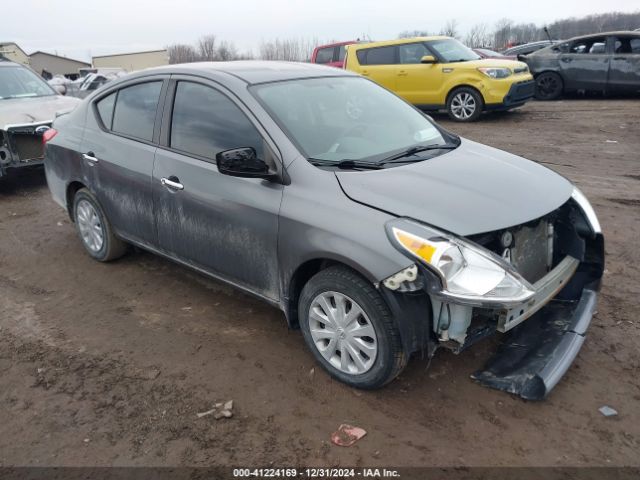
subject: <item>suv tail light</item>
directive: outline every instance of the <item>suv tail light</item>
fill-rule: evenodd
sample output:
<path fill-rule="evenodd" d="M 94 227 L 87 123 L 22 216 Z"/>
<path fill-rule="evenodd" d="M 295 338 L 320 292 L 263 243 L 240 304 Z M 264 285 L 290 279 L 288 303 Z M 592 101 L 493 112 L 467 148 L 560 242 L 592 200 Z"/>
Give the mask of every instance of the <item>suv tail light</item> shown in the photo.
<path fill-rule="evenodd" d="M 42 135 L 42 141 L 43 145 L 50 141 L 58 133 L 57 130 L 56 130 L 52 128 L 48 128 Z"/>

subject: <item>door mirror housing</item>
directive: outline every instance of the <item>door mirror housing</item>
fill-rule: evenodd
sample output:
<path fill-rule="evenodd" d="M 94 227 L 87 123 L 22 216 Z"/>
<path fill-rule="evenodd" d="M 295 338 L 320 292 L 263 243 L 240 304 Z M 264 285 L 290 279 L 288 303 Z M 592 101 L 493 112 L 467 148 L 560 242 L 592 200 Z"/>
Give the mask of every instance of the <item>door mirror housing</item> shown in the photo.
<path fill-rule="evenodd" d="M 437 59 L 432 55 L 426 55 L 421 58 L 420 62 L 424 64 L 433 64 L 437 63 Z"/>
<path fill-rule="evenodd" d="M 223 174 L 237 177 L 252 178 L 269 178 L 273 176 L 273 173 L 269 171 L 268 165 L 262 160 L 257 157 L 256 150 L 252 147 L 243 147 L 219 152 L 216 156 L 216 162 L 219 172 Z"/>

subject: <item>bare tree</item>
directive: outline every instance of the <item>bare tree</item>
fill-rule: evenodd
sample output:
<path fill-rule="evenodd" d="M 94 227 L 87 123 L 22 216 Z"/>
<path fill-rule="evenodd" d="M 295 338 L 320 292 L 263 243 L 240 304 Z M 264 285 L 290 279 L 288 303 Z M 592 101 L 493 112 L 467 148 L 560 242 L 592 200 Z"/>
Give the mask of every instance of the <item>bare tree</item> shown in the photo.
<path fill-rule="evenodd" d="M 513 24 L 512 20 L 505 18 L 503 18 L 496 23 L 494 31 L 494 48 L 502 49 L 507 48 L 510 41 L 511 31 Z"/>
<path fill-rule="evenodd" d="M 235 46 L 232 42 L 222 40 L 218 45 L 216 49 L 216 60 L 224 61 L 228 61 L 237 59 L 238 55 L 237 50 Z"/>
<path fill-rule="evenodd" d="M 192 45 L 182 44 L 174 44 L 167 47 L 169 59 L 169 63 L 172 64 L 186 63 L 198 61 L 198 55 L 196 49 Z"/>
<path fill-rule="evenodd" d="M 451 37 L 456 38 L 458 37 L 457 22 L 458 21 L 454 19 L 450 19 L 440 31 L 440 35 L 443 35 Z"/>
<path fill-rule="evenodd" d="M 269 41 L 263 41 L 259 47 L 259 58 L 266 60 L 301 61 L 309 61 L 313 50 L 319 43 L 317 39 L 292 38 L 288 39 L 277 39 Z"/>
<path fill-rule="evenodd" d="M 480 23 L 473 26 L 467 33 L 465 37 L 465 44 L 470 47 L 475 48 L 491 46 L 493 40 L 493 36 L 489 32 L 487 25 L 483 23 Z"/>
<path fill-rule="evenodd" d="M 409 38 L 416 37 L 429 36 L 429 32 L 426 30 L 407 30 L 398 34 L 398 38 Z"/>
<path fill-rule="evenodd" d="M 198 40 L 197 45 L 198 54 L 200 58 L 200 61 L 213 61 L 217 60 L 216 35 L 204 35 Z"/>

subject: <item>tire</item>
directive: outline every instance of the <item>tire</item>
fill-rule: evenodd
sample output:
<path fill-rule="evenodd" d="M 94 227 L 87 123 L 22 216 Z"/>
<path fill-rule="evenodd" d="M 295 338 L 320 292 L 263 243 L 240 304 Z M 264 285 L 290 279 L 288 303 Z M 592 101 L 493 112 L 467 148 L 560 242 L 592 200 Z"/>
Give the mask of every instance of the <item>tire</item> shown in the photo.
<path fill-rule="evenodd" d="M 106 262 L 114 260 L 124 255 L 127 250 L 127 244 L 115 236 L 112 228 L 103 210 L 95 196 L 87 188 L 82 188 L 76 192 L 73 201 L 73 217 L 79 237 L 87 253 L 96 260 L 102 262 Z"/>
<path fill-rule="evenodd" d="M 350 386 L 363 389 L 373 389 L 381 387 L 395 378 L 405 368 L 408 357 L 402 346 L 399 332 L 388 307 L 380 295 L 370 283 L 353 271 L 341 266 L 334 266 L 321 271 L 311 278 L 302 290 L 299 301 L 299 321 L 304 339 L 316 359 L 331 376 Z M 345 315 L 341 322 L 333 319 L 340 317 L 340 305 L 344 306 Z M 327 307 L 333 311 L 330 316 L 326 311 Z"/>
<path fill-rule="evenodd" d="M 453 90 L 448 97 L 446 107 L 449 117 L 453 120 L 459 122 L 472 122 L 478 120 L 484 108 L 484 102 L 481 95 L 475 89 L 468 87 L 460 87 Z"/>
<path fill-rule="evenodd" d="M 560 75 L 554 72 L 544 72 L 536 77 L 535 98 L 539 100 L 546 101 L 555 100 L 559 98 L 563 92 L 563 81 Z"/>

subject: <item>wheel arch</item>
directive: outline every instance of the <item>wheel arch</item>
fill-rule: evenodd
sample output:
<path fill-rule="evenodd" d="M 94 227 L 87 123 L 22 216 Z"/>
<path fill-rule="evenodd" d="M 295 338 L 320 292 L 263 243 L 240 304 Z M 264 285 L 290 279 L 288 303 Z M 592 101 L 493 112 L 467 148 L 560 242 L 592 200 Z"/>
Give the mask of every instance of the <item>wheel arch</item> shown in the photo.
<path fill-rule="evenodd" d="M 448 105 L 451 95 L 457 90 L 461 88 L 468 88 L 473 90 L 479 95 L 482 100 L 483 104 L 483 108 L 484 110 L 485 99 L 481 91 L 475 86 L 471 84 L 465 83 L 463 84 L 457 84 L 450 89 L 447 93 L 445 100 L 445 105 Z"/>
<path fill-rule="evenodd" d="M 66 188 L 65 195 L 65 201 L 68 214 L 72 222 L 74 221 L 73 214 L 73 204 L 75 196 L 78 191 L 83 188 L 87 188 L 82 182 L 75 180 L 69 183 Z"/>
<path fill-rule="evenodd" d="M 305 285 L 313 276 L 321 271 L 334 266 L 341 266 L 352 271 L 365 279 L 375 285 L 375 280 L 372 279 L 370 274 L 364 269 L 354 265 L 346 259 L 342 259 L 329 256 L 318 256 L 318 257 L 304 261 L 292 272 L 285 286 L 286 295 L 284 299 L 284 309 L 289 327 L 295 329 L 299 328 L 298 313 L 298 303 L 302 289 Z"/>

